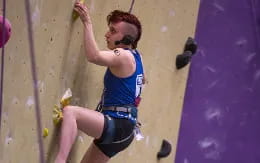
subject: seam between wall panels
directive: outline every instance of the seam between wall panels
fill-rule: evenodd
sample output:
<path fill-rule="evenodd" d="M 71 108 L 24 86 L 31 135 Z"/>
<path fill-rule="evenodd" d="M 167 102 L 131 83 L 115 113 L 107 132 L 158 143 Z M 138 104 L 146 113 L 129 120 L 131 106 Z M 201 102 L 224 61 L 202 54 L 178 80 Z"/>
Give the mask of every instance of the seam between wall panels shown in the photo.
<path fill-rule="evenodd" d="M 258 5 L 256 1 L 254 0 L 249 1 L 251 2 L 252 14 L 254 21 L 253 20 L 256 34 L 256 39 L 257 43 L 256 44 L 258 49 L 260 50 L 260 33 L 259 28 L 257 22 L 258 18 L 257 16 L 257 12 L 256 8 L 259 7 L 256 5 Z"/>

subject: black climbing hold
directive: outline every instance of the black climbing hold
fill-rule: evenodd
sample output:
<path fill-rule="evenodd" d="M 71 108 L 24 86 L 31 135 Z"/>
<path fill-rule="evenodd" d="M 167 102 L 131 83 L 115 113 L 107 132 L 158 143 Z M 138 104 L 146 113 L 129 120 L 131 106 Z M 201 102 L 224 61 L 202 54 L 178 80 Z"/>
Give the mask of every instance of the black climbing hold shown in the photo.
<path fill-rule="evenodd" d="M 157 153 L 157 159 L 160 159 L 166 157 L 171 153 L 171 148 L 172 150 L 171 145 L 167 140 L 163 140 L 162 143 L 160 151 Z"/>
<path fill-rule="evenodd" d="M 189 37 L 188 38 L 185 44 L 184 51 L 185 53 L 185 51 L 189 51 L 193 54 L 195 54 L 197 50 L 197 44 L 193 38 Z"/>
<path fill-rule="evenodd" d="M 193 38 L 189 37 L 188 38 L 185 44 L 184 48 L 184 52 L 181 54 L 177 55 L 176 60 L 176 65 L 177 69 L 180 69 L 186 66 L 191 60 L 192 56 L 196 53 L 197 49 L 197 44 Z"/>
<path fill-rule="evenodd" d="M 186 51 L 182 54 L 177 55 L 176 60 L 176 65 L 177 69 L 180 69 L 186 66 L 190 61 L 193 54 L 191 53 L 193 52 L 187 51 Z"/>

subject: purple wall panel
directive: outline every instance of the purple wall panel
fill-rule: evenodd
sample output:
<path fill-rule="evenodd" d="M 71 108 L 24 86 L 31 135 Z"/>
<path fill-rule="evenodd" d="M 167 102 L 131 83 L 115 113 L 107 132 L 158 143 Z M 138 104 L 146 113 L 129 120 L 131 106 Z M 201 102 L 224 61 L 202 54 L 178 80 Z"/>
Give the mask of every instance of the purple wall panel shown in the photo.
<path fill-rule="evenodd" d="M 175 163 L 260 163 L 260 39 L 260 0 L 201 0 L 196 35 L 196 39 L 199 45 L 199 49 L 197 55 L 193 57 L 189 75 L 184 103 Z"/>

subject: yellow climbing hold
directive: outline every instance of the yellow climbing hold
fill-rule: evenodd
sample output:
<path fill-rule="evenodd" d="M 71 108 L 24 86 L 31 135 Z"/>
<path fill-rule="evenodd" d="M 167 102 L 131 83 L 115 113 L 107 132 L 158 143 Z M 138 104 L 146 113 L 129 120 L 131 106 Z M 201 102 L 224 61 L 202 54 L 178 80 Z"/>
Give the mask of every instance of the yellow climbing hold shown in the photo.
<path fill-rule="evenodd" d="M 74 22 L 79 16 L 79 14 L 75 11 L 73 9 L 72 18 Z M 86 0 L 79 0 L 79 2 L 83 4 L 85 1 Z"/>
<path fill-rule="evenodd" d="M 49 132 L 48 128 L 44 128 L 43 132 L 43 136 L 44 138 L 48 136 Z"/>
<path fill-rule="evenodd" d="M 65 93 L 60 101 L 60 106 L 56 105 L 54 105 L 53 112 L 53 122 L 56 126 L 57 125 L 62 121 L 63 117 L 62 108 L 63 108 L 68 105 L 70 104 L 72 97 L 72 93 L 70 89 L 67 89 Z"/>
<path fill-rule="evenodd" d="M 69 105 L 72 98 L 72 93 L 70 89 L 67 89 L 67 90 L 63 96 L 60 102 L 61 106 L 61 108 L 63 108 L 68 105 Z"/>
<path fill-rule="evenodd" d="M 55 104 L 53 111 L 53 123 L 56 125 L 60 124 L 59 123 L 59 121 L 60 123 L 63 117 L 61 108 L 56 105 Z"/>

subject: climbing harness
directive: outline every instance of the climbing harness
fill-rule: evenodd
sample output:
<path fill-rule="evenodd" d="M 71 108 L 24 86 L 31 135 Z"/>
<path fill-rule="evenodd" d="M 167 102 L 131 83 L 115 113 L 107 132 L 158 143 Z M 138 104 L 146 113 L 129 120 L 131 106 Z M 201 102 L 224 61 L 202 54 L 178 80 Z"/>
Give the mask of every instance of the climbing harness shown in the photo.
<path fill-rule="evenodd" d="M 118 113 L 119 114 L 120 112 L 127 113 L 131 115 L 134 111 L 133 106 L 129 105 L 123 106 L 118 106 L 102 107 L 102 102 L 100 102 L 97 107 L 96 111 L 102 112 L 105 111 L 114 111 Z M 138 141 L 144 138 L 142 134 L 140 128 L 141 128 L 141 124 L 136 118 L 136 123 L 134 128 L 130 135 L 127 137 L 121 140 L 111 142 L 111 144 L 115 144 L 122 143 L 128 140 L 134 135 L 136 139 Z M 111 116 L 106 115 L 104 115 L 108 117 L 109 121 L 108 120 L 109 125 L 115 126 L 114 125 L 112 121 L 114 121 L 109 117 Z M 110 134 L 108 139 L 113 139 L 113 136 L 115 135 L 108 133 Z M 113 129 L 115 128 L 113 127 L 112 127 Z"/>
<path fill-rule="evenodd" d="M 132 108 L 127 106 L 121 107 L 113 106 L 109 106 L 111 107 L 102 107 L 102 111 L 103 110 L 118 111 L 119 112 L 131 113 Z"/>

